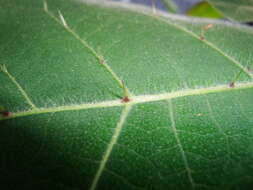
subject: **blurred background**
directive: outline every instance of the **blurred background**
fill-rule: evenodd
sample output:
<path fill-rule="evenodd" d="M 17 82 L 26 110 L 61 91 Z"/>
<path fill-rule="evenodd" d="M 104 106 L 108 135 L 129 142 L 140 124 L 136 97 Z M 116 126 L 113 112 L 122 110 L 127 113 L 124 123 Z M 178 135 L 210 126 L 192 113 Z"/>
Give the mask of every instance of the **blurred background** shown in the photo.
<path fill-rule="evenodd" d="M 156 8 L 163 10 L 168 10 L 168 6 L 175 6 L 176 4 L 177 8 L 174 9 L 178 9 L 177 12 L 177 13 L 181 13 L 181 14 L 185 13 L 188 9 L 192 7 L 201 1 L 202 0 L 117 0 L 115 1 L 120 1 L 130 3 L 135 3 L 142 4 L 146 5 L 151 6 L 155 4 Z M 170 4 L 172 5 L 169 5 Z"/>
<path fill-rule="evenodd" d="M 236 9 L 240 4 L 240 2 L 236 3 L 238 4 L 231 5 L 231 9 L 224 9 L 224 7 L 217 5 L 215 5 L 219 7 L 215 7 L 213 3 L 212 5 L 206 0 L 112 0 L 115 1 L 119 1 L 123 2 L 130 3 L 140 4 L 152 7 L 154 7 L 157 9 L 171 13 L 182 14 L 189 16 L 217 19 L 223 19 L 227 20 L 227 16 L 226 19 L 222 12 L 225 11 L 226 14 L 233 19 L 235 18 L 238 21 L 249 26 L 253 26 L 252 7 L 252 2 L 250 1 L 246 2 L 246 3 L 244 7 L 246 8 L 242 10 Z M 229 0 L 225 3 L 229 4 Z M 231 13 L 231 11 L 233 9 L 237 11 L 232 11 Z"/>
<path fill-rule="evenodd" d="M 224 16 L 212 5 L 207 2 L 209 1 L 203 0 L 113 0 L 115 1 L 119 1 L 127 3 L 131 3 L 140 4 L 148 6 L 154 7 L 157 9 L 171 13 L 182 14 L 190 16 L 200 17 L 216 19 L 224 19 Z"/>

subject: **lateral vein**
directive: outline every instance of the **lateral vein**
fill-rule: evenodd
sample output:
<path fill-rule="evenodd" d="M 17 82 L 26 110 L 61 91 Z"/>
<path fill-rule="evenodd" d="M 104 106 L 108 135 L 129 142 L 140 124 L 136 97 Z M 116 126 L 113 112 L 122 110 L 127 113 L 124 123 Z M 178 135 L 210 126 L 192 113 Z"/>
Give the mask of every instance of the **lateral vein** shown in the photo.
<path fill-rule="evenodd" d="M 109 143 L 103 156 L 101 162 L 94 178 L 91 185 L 90 190 L 95 190 L 97 186 L 99 180 L 105 168 L 110 156 L 114 146 L 117 142 L 124 124 L 126 119 L 129 114 L 130 111 L 132 107 L 131 105 L 126 105 L 121 114 L 119 122 L 117 124 L 110 142 Z"/>
<path fill-rule="evenodd" d="M 200 40 L 199 36 L 193 32 L 182 26 L 178 24 L 171 22 L 160 16 L 153 16 L 156 18 L 161 21 L 166 23 L 178 29 L 197 39 L 198 39 L 213 49 L 219 53 L 223 56 L 225 57 L 236 66 L 239 68 L 252 79 L 253 79 L 253 74 L 245 67 L 238 61 L 234 58 L 227 54 L 215 45 L 209 41 L 205 39 L 204 40 Z"/>
<path fill-rule="evenodd" d="M 70 28 L 65 19 L 63 15 L 60 10 L 58 10 L 59 18 L 61 19 L 57 19 L 48 9 L 48 6 L 46 1 L 43 1 L 44 6 L 44 10 L 47 15 L 48 15 L 54 20 L 58 23 L 69 33 L 77 40 L 87 49 L 88 49 L 91 54 L 95 57 L 100 65 L 104 67 L 104 68 L 118 84 L 121 89 L 126 88 L 129 93 L 130 95 L 130 93 L 129 89 L 125 86 L 119 76 L 113 70 L 106 61 L 103 56 L 104 55 L 100 55 L 93 47 L 89 45 L 87 41 L 81 38 L 74 30 Z"/>
<path fill-rule="evenodd" d="M 189 166 L 188 160 L 187 158 L 184 150 L 180 139 L 177 131 L 176 126 L 174 115 L 173 107 L 172 102 L 173 101 L 169 100 L 169 109 L 171 122 L 172 130 L 174 134 L 177 144 L 179 148 L 180 153 L 185 167 L 189 180 L 193 190 L 195 187 L 195 183 L 192 175 L 191 168 Z"/>
<path fill-rule="evenodd" d="M 29 97 L 28 95 L 22 87 L 15 78 L 15 77 L 10 74 L 7 69 L 5 65 L 0 65 L 0 70 L 2 70 L 2 72 L 6 74 L 8 77 L 16 86 L 27 102 L 31 107 L 32 109 L 36 109 L 36 106 L 35 105 Z"/>

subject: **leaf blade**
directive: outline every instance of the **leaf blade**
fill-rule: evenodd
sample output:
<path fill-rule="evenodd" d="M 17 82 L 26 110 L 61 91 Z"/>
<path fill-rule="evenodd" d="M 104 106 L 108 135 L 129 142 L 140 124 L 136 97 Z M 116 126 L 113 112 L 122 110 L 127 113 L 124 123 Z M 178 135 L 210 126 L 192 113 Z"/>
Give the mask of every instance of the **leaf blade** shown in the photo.
<path fill-rule="evenodd" d="M 116 10 L 100 5 L 81 4 L 67 1 L 48 1 L 48 9 L 55 15 L 60 11 L 66 23 L 81 39 L 85 39 L 99 54 L 103 54 L 109 65 L 134 93 L 126 105 L 118 96 L 105 94 L 101 88 L 106 88 L 117 94 L 122 92 L 93 56 L 60 25 L 48 19 L 43 11 L 43 5 L 33 1 L 31 6 L 26 7 L 22 3 L 11 1 L 6 4 L 6 11 L 0 14 L 11 19 L 14 23 L 2 20 L 1 25 L 13 30 L 1 34 L 1 39 L 5 39 L 6 43 L 0 45 L 3 52 L 0 56 L 1 64 L 5 64 L 10 72 L 34 100 L 39 109 L 20 112 L 20 116 L 1 119 L 1 149 L 4 153 L 0 160 L 1 168 L 6 171 L 2 183 L 7 188 L 14 181 L 18 182 L 21 173 L 22 184 L 17 187 L 63 188 L 68 189 L 86 189 L 90 187 L 108 145 L 112 138 L 124 106 L 129 105 L 133 107 L 119 133 L 97 183 L 97 188 L 119 189 L 160 189 L 177 188 L 188 189 L 194 186 L 202 188 L 206 187 L 229 188 L 252 182 L 245 176 L 253 171 L 247 166 L 251 164 L 252 152 L 250 148 L 252 141 L 252 86 L 251 70 L 245 70 L 236 82 L 234 88 L 229 87 L 229 82 L 241 71 L 240 67 L 228 58 L 236 60 L 245 69 L 252 61 L 252 54 L 249 48 L 243 48 L 243 44 L 252 42 L 252 30 L 244 26 L 213 21 L 214 27 L 205 33 L 205 41 L 200 39 L 201 28 L 209 23 L 183 21 L 181 17 L 175 18 L 171 16 L 159 18 L 153 16 L 148 12 L 135 12 L 128 8 Z M 0 76 L 5 86 L 0 88 L 1 105 L 14 112 L 28 109 L 21 100 L 14 98 L 12 104 L 6 103 L 7 97 L 18 90 L 8 81 L 2 72 Z M 61 55 L 61 59 L 57 63 L 57 56 L 42 57 L 44 50 L 49 56 L 53 48 L 53 55 Z M 55 74 L 43 75 L 53 70 L 61 80 L 54 81 Z M 92 83 L 86 83 L 85 77 L 100 84 L 99 88 Z M 173 115 L 168 102 L 171 98 L 173 102 Z M 70 68 L 75 68 L 73 74 L 69 73 Z M 232 150 L 228 155 L 228 144 Z M 9 45 L 7 41 L 16 42 Z M 13 13 L 8 7 L 13 7 Z M 181 143 L 181 150 L 177 145 Z M 22 32 L 16 32 L 15 28 Z M 52 101 L 47 100 L 51 96 Z"/>

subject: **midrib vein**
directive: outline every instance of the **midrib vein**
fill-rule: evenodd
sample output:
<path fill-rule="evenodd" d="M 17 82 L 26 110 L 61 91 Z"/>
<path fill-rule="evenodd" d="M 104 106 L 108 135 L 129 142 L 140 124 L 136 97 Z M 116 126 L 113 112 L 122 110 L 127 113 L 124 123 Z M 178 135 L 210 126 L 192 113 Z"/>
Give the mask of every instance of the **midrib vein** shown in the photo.
<path fill-rule="evenodd" d="M 90 190 L 95 190 L 97 186 L 99 180 L 105 168 L 110 156 L 114 146 L 117 142 L 124 124 L 127 117 L 128 116 L 132 106 L 130 105 L 125 105 L 125 106 L 122 112 L 119 120 L 115 128 L 114 132 L 110 141 L 106 149 L 105 153 L 104 153 L 101 161 L 99 165 L 99 167 L 96 173 L 91 185 Z"/>
<path fill-rule="evenodd" d="M 39 114 L 59 112 L 68 111 L 72 111 L 89 109 L 100 108 L 106 108 L 120 106 L 124 106 L 127 104 L 131 104 L 131 105 L 150 102 L 173 99 L 190 96 L 201 95 L 215 93 L 219 93 L 228 91 L 232 91 L 244 89 L 248 89 L 253 88 L 253 82 L 249 82 L 245 83 L 236 83 L 234 88 L 230 88 L 228 84 L 226 85 L 221 85 L 204 88 L 190 89 L 182 90 L 166 93 L 165 93 L 146 95 L 131 96 L 131 101 L 127 103 L 121 102 L 123 101 L 119 99 L 117 100 L 112 100 L 99 102 L 79 104 L 77 105 L 70 105 L 53 107 L 43 108 L 38 108 L 25 111 L 18 112 L 12 113 L 11 117 L 4 117 L 0 118 L 0 120 L 3 120 L 15 118 L 27 116 Z"/>
<path fill-rule="evenodd" d="M 181 156 L 187 173 L 188 178 L 192 188 L 193 189 L 195 188 L 195 184 L 194 180 L 192 176 L 191 168 L 189 166 L 188 160 L 187 158 L 184 150 L 180 139 L 177 131 L 176 126 L 174 115 L 174 112 L 172 102 L 171 100 L 168 101 L 169 105 L 169 109 L 171 124 L 172 129 L 174 136 L 176 140 L 177 145 L 178 145 Z"/>
<path fill-rule="evenodd" d="M 190 36 L 199 40 L 207 45 L 217 52 L 219 53 L 226 58 L 236 66 L 239 68 L 246 74 L 251 78 L 253 79 L 253 75 L 251 72 L 250 73 L 246 67 L 245 67 L 238 61 L 234 58 L 227 54 L 215 45 L 206 39 L 202 40 L 200 40 L 200 36 L 199 36 L 193 32 L 182 26 L 176 23 L 170 21 L 160 16 L 153 16 L 153 17 L 174 27 L 179 30 L 184 32 Z"/>
<path fill-rule="evenodd" d="M 60 11 L 59 9 L 58 11 L 60 20 L 55 17 L 53 13 L 51 13 L 48 9 L 47 1 L 43 1 L 44 3 L 44 12 L 51 18 L 59 24 L 70 34 L 80 43 L 97 59 L 98 63 L 99 64 L 110 74 L 112 78 L 116 81 L 120 88 L 127 91 L 127 92 L 130 96 L 131 94 L 129 90 L 125 84 L 123 84 L 123 83 L 119 76 L 117 75 L 106 61 L 103 56 L 104 55 L 101 55 L 91 46 L 83 39 L 72 29 L 69 26 L 64 18 L 64 17 Z"/>

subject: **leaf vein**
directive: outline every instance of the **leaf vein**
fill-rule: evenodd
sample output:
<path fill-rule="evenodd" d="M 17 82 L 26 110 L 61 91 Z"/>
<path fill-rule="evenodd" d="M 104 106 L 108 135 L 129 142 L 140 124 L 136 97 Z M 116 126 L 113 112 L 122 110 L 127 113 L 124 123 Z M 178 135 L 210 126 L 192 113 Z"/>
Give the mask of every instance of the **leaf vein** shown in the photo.
<path fill-rule="evenodd" d="M 100 65 L 104 67 L 104 68 L 112 77 L 118 84 L 121 89 L 127 90 L 127 91 L 130 96 L 130 91 L 122 81 L 118 75 L 113 70 L 109 65 L 104 58 L 104 56 L 98 53 L 93 47 L 89 45 L 87 41 L 83 39 L 71 28 L 70 28 L 65 19 L 62 13 L 61 13 L 59 9 L 58 11 L 60 19 L 56 18 L 53 13 L 52 13 L 48 10 L 48 6 L 46 1 L 44 1 L 44 12 L 51 18 L 59 24 L 70 34 L 86 48 L 97 60 Z"/>
<path fill-rule="evenodd" d="M 166 19 L 160 16 L 155 16 L 153 17 L 172 26 L 179 30 L 183 31 L 184 32 L 190 36 L 199 40 L 204 43 L 211 48 L 226 58 L 237 67 L 241 70 L 252 79 L 253 79 L 253 74 L 245 67 L 238 61 L 233 57 L 229 55 L 223 51 L 211 42 L 206 39 L 202 40 L 200 38 L 198 35 L 184 27 L 176 23 L 168 21 L 168 19 Z"/>
<path fill-rule="evenodd" d="M 29 97 L 25 90 L 22 87 L 18 82 L 13 75 L 9 73 L 5 65 L 0 65 L 0 71 L 1 71 L 7 75 L 8 77 L 15 85 L 27 102 L 31 107 L 33 109 L 37 109 L 37 108 L 30 98 Z"/>
<path fill-rule="evenodd" d="M 184 97 L 200 95 L 225 92 L 245 89 L 249 89 L 253 88 L 253 82 L 249 82 L 245 83 L 237 83 L 235 87 L 233 88 L 229 87 L 229 85 L 223 85 L 213 86 L 205 88 L 201 88 L 182 90 L 171 92 L 158 94 L 146 95 L 140 95 L 131 97 L 131 101 L 127 103 L 125 103 L 120 100 L 112 100 L 100 102 L 92 103 L 79 104 L 75 105 L 60 106 L 56 107 L 40 108 L 12 113 L 13 114 L 9 117 L 0 117 L 0 121 L 3 120 L 26 116 L 39 114 L 56 112 L 71 111 L 88 109 L 101 108 L 117 107 L 121 106 L 138 104 L 143 103 L 159 101 L 173 99 Z"/>
<path fill-rule="evenodd" d="M 117 124 L 114 131 L 113 135 L 107 147 L 105 152 L 102 157 L 102 159 L 100 163 L 99 167 L 96 173 L 91 185 L 90 190 L 95 190 L 99 181 L 100 178 L 105 168 L 110 156 L 114 146 L 117 142 L 124 124 L 129 113 L 132 107 L 131 105 L 126 105 L 123 110 L 121 114 L 120 119 Z"/>
<path fill-rule="evenodd" d="M 175 121 L 173 107 L 172 102 L 173 101 L 169 100 L 169 108 L 171 123 L 172 128 L 177 144 L 179 148 L 180 152 L 185 168 L 186 169 L 189 180 L 193 190 L 195 188 L 195 184 L 192 174 L 191 168 L 189 166 L 188 160 L 187 158 L 184 150 L 180 139 L 178 135 L 177 128 L 176 130 L 176 125 Z"/>

